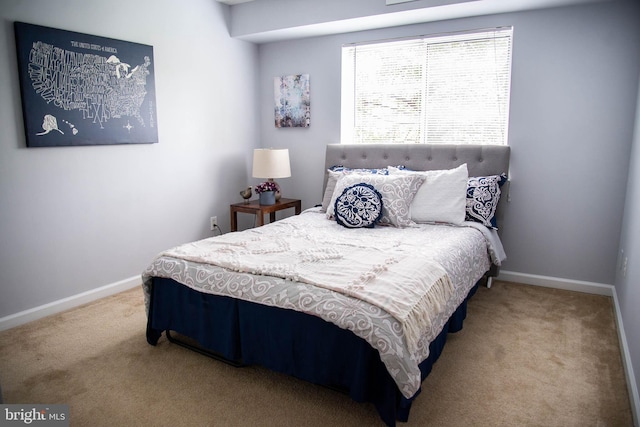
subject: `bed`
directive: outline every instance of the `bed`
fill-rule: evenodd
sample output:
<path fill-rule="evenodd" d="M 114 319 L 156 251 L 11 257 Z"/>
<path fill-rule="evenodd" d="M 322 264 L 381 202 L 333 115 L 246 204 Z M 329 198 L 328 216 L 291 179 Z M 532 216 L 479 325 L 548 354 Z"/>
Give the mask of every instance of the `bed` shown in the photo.
<path fill-rule="evenodd" d="M 462 329 L 468 301 L 479 285 L 490 283 L 505 255 L 498 236 L 508 189 L 509 146 L 404 144 L 328 145 L 326 150 L 322 204 L 297 215 L 265 226 L 190 243 L 162 252 L 142 274 L 148 320 L 146 341 L 155 346 L 164 332 L 168 340 L 235 365 L 259 365 L 344 392 L 357 401 L 373 403 L 385 425 L 408 420 L 411 405 L 445 345 L 447 334 Z M 366 195 L 368 210 L 355 221 L 349 204 L 355 196 Z M 463 221 L 459 221 L 459 189 L 463 169 L 466 207 Z M 454 201 L 436 199 L 456 187 Z M 420 191 L 430 191 L 428 200 Z M 434 193 L 438 183 L 445 186 Z M 480 210 L 470 206 L 478 201 Z M 490 216 L 482 210 L 490 206 Z M 453 211 L 456 219 L 447 220 Z"/>

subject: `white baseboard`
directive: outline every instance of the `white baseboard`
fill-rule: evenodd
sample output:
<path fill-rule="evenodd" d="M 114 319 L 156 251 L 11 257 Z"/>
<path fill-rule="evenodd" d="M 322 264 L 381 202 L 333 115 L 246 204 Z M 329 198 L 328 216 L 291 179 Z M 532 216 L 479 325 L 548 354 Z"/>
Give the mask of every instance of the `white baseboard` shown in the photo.
<path fill-rule="evenodd" d="M 586 293 L 609 296 L 613 296 L 614 292 L 614 286 L 609 284 L 603 284 L 592 282 L 574 280 L 522 273 L 501 270 L 496 279 L 506 281 L 524 284 L 540 286 Z"/>
<path fill-rule="evenodd" d="M 141 285 L 141 278 L 139 275 L 95 289 L 30 309 L 14 314 L 0 318 L 0 331 L 12 328 L 54 314 L 121 292 Z"/>
<path fill-rule="evenodd" d="M 635 376 L 630 353 L 618 302 L 617 294 L 613 285 L 602 284 L 550 277 L 505 271 L 500 271 L 499 275 L 496 279 L 506 281 L 519 283 L 587 293 L 607 296 L 611 296 L 613 300 L 615 318 L 623 363 L 634 422 L 635 427 L 640 426 L 640 397 L 638 387 L 635 380 Z"/>
<path fill-rule="evenodd" d="M 635 376 L 631 357 L 629 350 L 618 300 L 617 293 L 614 292 L 613 297 L 615 316 L 621 349 L 621 354 L 626 376 L 630 400 L 634 421 L 634 426 L 637 427 L 640 425 L 640 396 L 638 386 L 635 381 Z"/>

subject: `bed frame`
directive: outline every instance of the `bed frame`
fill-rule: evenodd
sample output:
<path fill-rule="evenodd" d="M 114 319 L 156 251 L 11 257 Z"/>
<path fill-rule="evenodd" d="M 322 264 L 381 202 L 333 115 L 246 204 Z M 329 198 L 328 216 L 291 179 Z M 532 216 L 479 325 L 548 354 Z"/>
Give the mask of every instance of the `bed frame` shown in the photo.
<path fill-rule="evenodd" d="M 327 169 L 332 166 L 339 165 L 352 168 L 378 168 L 403 165 L 409 169 L 422 171 L 454 168 L 466 163 L 468 168 L 469 176 L 483 176 L 509 173 L 510 147 L 497 145 L 465 145 L 443 144 L 328 144 L 326 151 L 323 193 L 325 189 L 328 177 Z M 496 213 L 498 224 L 502 224 L 503 220 L 507 197 L 501 197 Z M 508 194 L 509 188 L 509 181 L 502 186 L 502 194 Z"/>
<path fill-rule="evenodd" d="M 408 399 L 403 396 L 381 361 L 378 352 L 363 339 L 317 317 L 294 311 L 271 307 L 227 297 L 200 293 L 169 279 L 154 278 L 151 292 L 147 330 L 147 341 L 155 346 L 164 331 L 171 341 L 183 345 L 184 341 L 177 342 L 168 331 L 173 331 L 199 343 L 191 348 L 238 365 L 259 365 L 346 393 L 356 401 L 373 403 L 384 422 L 392 427 L 398 421 L 407 421 L 413 399 Z M 325 168 L 336 165 L 357 168 L 384 167 L 390 165 L 402 165 L 415 170 L 451 169 L 466 162 L 471 176 L 493 175 L 508 172 L 510 149 L 506 146 L 494 146 L 401 144 L 359 145 L 327 145 Z M 436 339 L 430 344 L 430 356 L 420 364 L 423 380 L 428 375 L 445 345 L 447 334 L 461 329 L 466 315 L 467 300 L 472 296 L 480 282 L 498 272 L 490 270 L 469 293 L 466 300 L 459 306 Z M 498 221 L 502 220 L 504 203 L 500 203 Z"/>

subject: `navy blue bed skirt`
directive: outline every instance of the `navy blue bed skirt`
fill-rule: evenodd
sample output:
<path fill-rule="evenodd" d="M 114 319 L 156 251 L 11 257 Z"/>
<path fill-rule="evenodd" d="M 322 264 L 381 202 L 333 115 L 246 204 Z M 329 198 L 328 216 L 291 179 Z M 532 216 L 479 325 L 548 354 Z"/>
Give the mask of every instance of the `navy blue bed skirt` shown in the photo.
<path fill-rule="evenodd" d="M 365 341 L 352 333 L 318 317 L 290 310 L 267 306 L 228 297 L 201 293 L 169 279 L 154 278 L 147 329 L 147 342 L 156 345 L 163 331 L 172 331 L 197 341 L 200 346 L 221 356 L 226 359 L 248 365 L 259 365 L 275 371 L 285 373 L 307 381 L 343 391 L 356 401 L 373 403 L 386 425 L 395 425 L 396 421 L 407 422 L 413 398 L 407 400 L 401 393 L 380 359 L 378 352 Z M 420 366 L 423 381 L 443 350 L 448 332 L 457 332 L 462 328 L 466 313 L 467 302 L 477 289 L 477 284 L 450 319 L 444 329 L 430 345 L 430 355 Z"/>

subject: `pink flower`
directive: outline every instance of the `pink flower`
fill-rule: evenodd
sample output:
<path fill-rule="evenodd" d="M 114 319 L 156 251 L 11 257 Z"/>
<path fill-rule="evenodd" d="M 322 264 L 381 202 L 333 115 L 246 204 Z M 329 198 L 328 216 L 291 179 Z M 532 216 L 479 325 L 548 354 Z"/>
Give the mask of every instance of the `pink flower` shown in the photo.
<path fill-rule="evenodd" d="M 268 191 L 277 191 L 278 189 L 276 183 L 272 181 L 266 181 L 256 186 L 255 189 L 256 193 L 260 193 Z"/>

